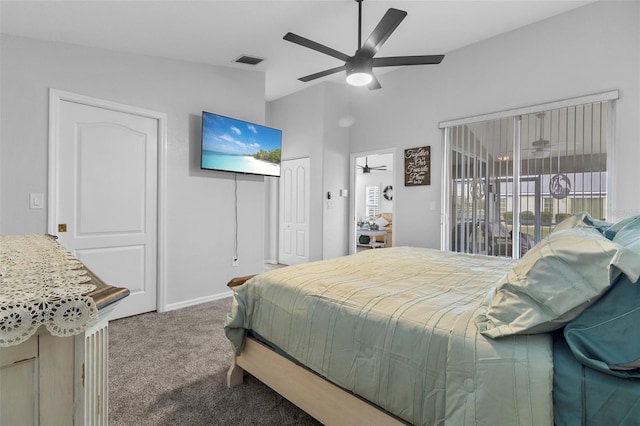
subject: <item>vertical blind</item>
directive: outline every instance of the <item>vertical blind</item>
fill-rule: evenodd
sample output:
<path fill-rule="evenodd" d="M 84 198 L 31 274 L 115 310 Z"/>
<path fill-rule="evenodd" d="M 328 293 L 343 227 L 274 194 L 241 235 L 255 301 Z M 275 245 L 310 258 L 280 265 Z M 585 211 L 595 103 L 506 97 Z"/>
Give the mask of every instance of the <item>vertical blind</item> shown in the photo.
<path fill-rule="evenodd" d="M 519 257 L 548 234 L 556 224 L 568 216 L 585 210 L 594 218 L 607 220 L 607 142 L 609 116 L 609 101 L 605 100 L 447 127 L 445 133 L 445 145 L 447 165 L 444 193 L 448 220 L 446 229 L 448 248 L 453 251 Z"/>
<path fill-rule="evenodd" d="M 380 210 L 380 186 L 366 186 L 366 192 L 365 209 L 367 217 L 371 219 L 375 218 L 379 214 Z"/>

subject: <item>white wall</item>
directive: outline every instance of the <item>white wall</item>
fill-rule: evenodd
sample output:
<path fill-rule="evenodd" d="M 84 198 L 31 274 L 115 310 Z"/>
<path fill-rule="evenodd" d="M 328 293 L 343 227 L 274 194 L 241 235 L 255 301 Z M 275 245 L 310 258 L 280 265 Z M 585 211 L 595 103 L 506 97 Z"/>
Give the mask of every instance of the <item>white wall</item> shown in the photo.
<path fill-rule="evenodd" d="M 1 79 L 0 204 L 2 208 L 0 232 L 7 234 L 24 233 L 43 233 L 47 231 L 46 210 L 29 210 L 29 192 L 47 193 L 48 89 L 53 88 L 166 113 L 168 118 L 166 244 L 166 301 L 171 309 L 227 293 L 226 283 L 230 278 L 262 271 L 264 246 L 264 178 L 238 175 L 239 233 L 239 267 L 231 268 L 234 244 L 233 229 L 234 175 L 199 170 L 200 115 L 205 110 L 260 123 L 265 119 L 264 77 L 262 73 L 148 57 L 3 35 L 1 42 Z"/>
<path fill-rule="evenodd" d="M 349 189 L 349 138 L 350 128 L 343 125 L 345 117 L 350 116 L 350 106 L 347 93 L 340 85 L 332 84 L 325 84 L 324 88 L 326 92 L 323 118 L 324 122 L 323 179 L 323 192 L 325 196 L 325 202 L 323 208 L 323 259 L 327 259 L 342 256 L 348 254 L 348 240 L 349 224 L 348 220 L 349 204 L 349 197 L 340 197 L 340 189 Z M 332 195 L 331 200 L 327 200 L 326 195 L 330 191 Z"/>
<path fill-rule="evenodd" d="M 438 248 L 440 244 L 440 197 L 442 166 L 441 132 L 437 123 L 447 120 L 607 91 L 620 88 L 620 99 L 617 103 L 615 169 L 610 172 L 615 180 L 616 206 L 609 219 L 640 213 L 640 198 L 635 187 L 640 178 L 640 124 L 640 1 L 600 1 L 512 32 L 504 34 L 447 54 L 439 66 L 405 67 L 379 77 L 383 88 L 373 92 L 364 91 L 352 92 L 352 109 L 357 121 L 352 130 L 351 152 L 369 151 L 394 146 L 399 148 L 395 166 L 396 172 L 394 232 L 397 245 L 414 245 Z M 431 186 L 404 187 L 402 174 L 403 148 L 431 145 L 432 163 Z"/>
<path fill-rule="evenodd" d="M 283 161 L 307 157 L 310 157 L 310 226 L 309 230 L 310 238 L 310 260 L 317 260 L 322 259 L 322 245 L 323 199 L 322 195 L 323 187 L 323 123 L 321 118 L 324 114 L 324 91 L 321 85 L 316 85 L 306 90 L 295 93 L 279 100 L 273 101 L 268 104 L 268 125 L 282 130 L 282 146 L 281 157 Z"/>
<path fill-rule="evenodd" d="M 272 102 L 268 104 L 268 125 L 283 129 L 283 141 L 282 156 L 283 160 L 310 157 L 310 260 L 318 260 L 348 254 L 348 198 L 339 197 L 339 189 L 349 189 L 348 176 L 349 128 L 342 125 L 342 119 L 349 114 L 348 94 L 338 85 L 331 83 L 322 83 Z M 332 200 L 327 200 L 327 192 L 332 192 Z"/>

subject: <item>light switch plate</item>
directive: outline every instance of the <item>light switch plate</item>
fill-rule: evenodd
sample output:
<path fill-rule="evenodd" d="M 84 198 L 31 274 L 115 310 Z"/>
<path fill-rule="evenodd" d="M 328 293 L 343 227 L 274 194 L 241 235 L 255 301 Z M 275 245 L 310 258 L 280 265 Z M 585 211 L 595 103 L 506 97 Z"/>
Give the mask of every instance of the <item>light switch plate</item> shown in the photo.
<path fill-rule="evenodd" d="M 41 193 L 30 193 L 30 208 L 33 209 L 43 209 L 44 207 L 44 195 Z"/>

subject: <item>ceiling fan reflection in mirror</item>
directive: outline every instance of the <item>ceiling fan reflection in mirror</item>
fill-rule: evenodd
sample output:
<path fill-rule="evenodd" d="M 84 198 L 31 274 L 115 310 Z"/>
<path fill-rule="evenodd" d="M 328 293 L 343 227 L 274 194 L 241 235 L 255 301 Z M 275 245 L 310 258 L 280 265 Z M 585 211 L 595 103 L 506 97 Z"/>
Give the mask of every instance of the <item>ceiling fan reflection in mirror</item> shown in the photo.
<path fill-rule="evenodd" d="M 371 171 L 385 171 L 387 170 L 386 165 L 376 166 L 371 166 L 373 167 L 368 166 L 368 157 L 365 157 L 365 166 L 359 165 L 356 166 L 361 169 L 363 173 L 368 174 L 366 173 L 371 173 Z"/>
<path fill-rule="evenodd" d="M 374 58 L 377 52 L 407 15 L 406 11 L 390 8 L 381 19 L 366 41 L 362 44 L 362 0 L 355 0 L 358 4 L 358 47 L 353 57 L 336 50 L 293 33 L 288 32 L 283 39 L 333 57 L 345 62 L 343 65 L 299 78 L 300 81 L 306 82 L 346 70 L 346 81 L 350 84 L 356 86 L 367 86 L 369 90 L 379 89 L 381 86 L 372 69 L 378 67 L 439 64 L 443 60 L 444 55 L 399 56 L 395 57 L 384 57 Z"/>

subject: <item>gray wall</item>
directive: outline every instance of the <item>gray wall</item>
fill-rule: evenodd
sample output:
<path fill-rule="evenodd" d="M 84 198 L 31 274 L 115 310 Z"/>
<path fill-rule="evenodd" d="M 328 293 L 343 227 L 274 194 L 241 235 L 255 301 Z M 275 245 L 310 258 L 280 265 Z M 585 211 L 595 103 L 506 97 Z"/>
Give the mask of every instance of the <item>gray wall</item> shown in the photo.
<path fill-rule="evenodd" d="M 279 100 L 273 101 L 268 104 L 268 125 L 282 129 L 283 135 L 281 160 L 287 160 L 310 157 L 310 221 L 309 226 L 310 241 L 309 256 L 312 261 L 322 259 L 322 221 L 323 198 L 321 194 L 323 189 L 323 138 L 324 124 L 322 118 L 324 114 L 324 94 L 323 85 L 316 85 L 300 92 L 295 93 Z"/>
<path fill-rule="evenodd" d="M 350 116 L 350 108 L 348 92 L 341 85 L 325 82 L 269 103 L 268 108 L 268 124 L 283 130 L 282 160 L 309 157 L 311 178 L 310 187 L 310 260 L 320 260 L 344 255 L 348 253 L 348 224 L 349 198 L 339 197 L 339 189 L 349 189 L 349 140 L 350 128 L 343 124 L 343 119 Z M 327 200 L 327 192 L 332 192 L 332 200 Z"/>
<path fill-rule="evenodd" d="M 320 203 L 317 198 L 326 195 L 320 181 L 333 179 L 336 173 L 343 173 L 343 152 L 335 153 L 328 159 L 322 144 L 332 139 L 321 136 L 330 131 L 333 123 L 320 116 L 323 108 L 344 106 L 344 101 L 334 99 L 318 87 L 330 85 L 349 95 L 349 113 L 354 123 L 349 129 L 349 153 L 367 152 L 396 147 L 394 199 L 394 244 L 440 248 L 442 165 L 442 135 L 438 122 L 619 89 L 620 99 L 617 104 L 615 159 L 616 165 L 609 175 L 615 182 L 614 210 L 609 213 L 609 221 L 640 213 L 640 199 L 633 186 L 640 178 L 637 163 L 640 155 L 640 1 L 600 1 L 563 14 L 446 54 L 444 61 L 438 66 L 403 67 L 379 76 L 383 89 L 375 91 L 349 87 L 341 83 L 324 83 L 270 103 L 267 107 L 274 117 L 273 124 L 289 130 L 285 150 L 290 157 L 309 156 L 315 170 L 312 191 L 312 225 L 317 232 L 312 237 L 314 259 L 319 259 L 322 252 L 317 243 L 331 231 L 319 231 L 328 223 L 319 213 Z M 403 149 L 431 145 L 431 186 L 405 187 L 403 173 Z M 337 245 L 347 244 L 348 236 L 346 231 L 341 237 L 333 233 L 331 238 L 343 238 L 343 242 L 332 241 Z M 348 224 L 348 211 L 344 211 L 344 219 Z"/>
<path fill-rule="evenodd" d="M 323 144 L 323 192 L 324 196 L 323 215 L 323 259 L 327 259 L 342 256 L 348 254 L 348 224 L 349 198 L 339 196 L 340 189 L 349 189 L 349 136 L 350 128 L 342 125 L 344 118 L 350 116 L 350 108 L 348 92 L 339 85 L 333 84 L 325 84 L 326 89 L 323 121 L 324 125 Z M 326 196 L 329 191 L 333 195 L 329 201 Z"/>
<path fill-rule="evenodd" d="M 29 192 L 47 193 L 48 89 L 53 88 L 166 113 L 168 118 L 166 244 L 166 301 L 171 309 L 228 293 L 225 284 L 230 278 L 263 271 L 265 192 L 263 178 L 238 175 L 239 223 L 239 267 L 231 267 L 234 244 L 233 229 L 234 175 L 199 170 L 200 118 L 202 109 L 259 123 L 265 120 L 265 76 L 261 73 L 134 55 L 2 35 L 1 72 L 0 207 L 0 232 L 6 234 L 47 232 L 46 210 L 29 210 Z"/>
<path fill-rule="evenodd" d="M 561 15 L 447 54 L 441 66 L 405 67 L 379 76 L 383 89 L 371 92 L 335 83 L 323 83 L 270 103 L 268 124 L 283 129 L 283 159 L 311 157 L 311 258 L 315 260 L 347 253 L 348 200 L 333 196 L 333 211 L 329 211 L 324 194 L 348 187 L 348 156 L 353 153 L 396 147 L 394 232 L 396 245 L 439 247 L 440 235 L 441 140 L 440 121 L 619 89 L 616 126 L 616 168 L 612 171 L 617 197 L 612 218 L 640 213 L 640 199 L 633 185 L 640 180 L 640 119 L 640 3 L 635 1 L 600 1 Z M 168 113 L 167 303 L 174 307 L 226 293 L 225 282 L 231 277 L 260 271 L 265 250 L 274 246 L 263 239 L 264 230 L 265 195 L 274 192 L 265 188 L 262 178 L 239 176 L 240 228 L 240 268 L 230 268 L 233 245 L 233 175 L 197 170 L 200 111 L 207 110 L 260 123 L 265 119 L 264 76 L 259 73 L 153 58 L 3 36 L 1 56 L 0 233 L 46 233 L 46 211 L 28 209 L 28 193 L 47 191 L 47 92 L 50 87 Z M 430 144 L 432 151 L 431 186 L 403 187 L 402 149 Z M 340 127 L 339 120 L 350 115 L 356 119 L 351 127 Z"/>
<path fill-rule="evenodd" d="M 363 91 L 353 92 L 352 105 L 356 121 L 351 133 L 351 153 L 397 146 L 394 227 L 397 245 L 412 245 L 440 248 L 440 207 L 442 163 L 441 136 L 437 123 L 448 120 L 597 93 L 620 88 L 620 99 L 617 103 L 615 167 L 610 176 L 615 180 L 616 204 L 608 218 L 618 218 L 640 213 L 640 197 L 635 187 L 640 179 L 640 119 L 640 2 L 620 1 L 600 1 L 512 32 L 504 34 L 447 54 L 443 62 L 437 66 L 406 67 L 381 76 L 382 89 L 374 92 Z M 403 149 L 430 144 L 432 155 L 431 185 L 424 187 L 404 187 L 402 173 Z"/>

